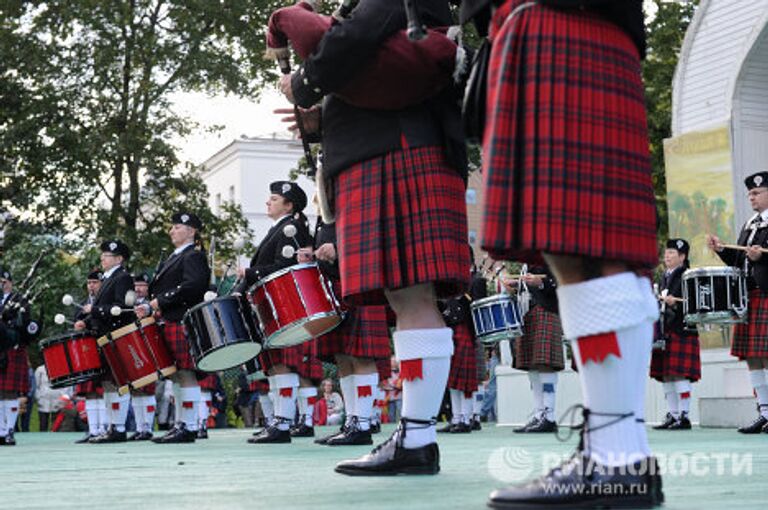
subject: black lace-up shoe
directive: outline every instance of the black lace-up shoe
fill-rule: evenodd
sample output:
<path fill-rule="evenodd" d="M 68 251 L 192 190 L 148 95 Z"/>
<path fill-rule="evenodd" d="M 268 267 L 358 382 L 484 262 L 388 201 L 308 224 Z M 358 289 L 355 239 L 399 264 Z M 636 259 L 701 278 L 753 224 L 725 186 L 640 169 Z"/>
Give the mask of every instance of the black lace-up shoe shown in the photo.
<path fill-rule="evenodd" d="M 287 443 L 291 443 L 291 437 L 290 430 L 280 430 L 276 425 L 268 427 L 258 436 L 247 439 L 247 442 L 251 444 L 268 444 Z"/>
<path fill-rule="evenodd" d="M 167 433 L 160 437 L 152 439 L 152 442 L 160 444 L 189 443 L 194 443 L 197 435 L 197 431 L 191 431 L 186 428 L 185 424 L 181 423 L 178 424 Z"/>
<path fill-rule="evenodd" d="M 534 426 L 538 424 L 540 417 L 539 415 L 534 415 L 527 423 L 520 427 L 513 429 L 513 432 L 518 433 L 523 433 L 527 432 L 527 429 Z"/>
<path fill-rule="evenodd" d="M 658 425 L 651 427 L 655 430 L 664 430 L 668 429 L 677 421 L 671 413 L 667 413 L 664 421 Z"/>

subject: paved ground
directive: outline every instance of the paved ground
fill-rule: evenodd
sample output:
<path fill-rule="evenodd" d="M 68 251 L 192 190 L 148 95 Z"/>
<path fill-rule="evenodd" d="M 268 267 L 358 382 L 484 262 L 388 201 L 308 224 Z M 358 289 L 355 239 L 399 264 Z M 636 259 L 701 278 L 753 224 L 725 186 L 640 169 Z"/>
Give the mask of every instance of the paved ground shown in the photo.
<path fill-rule="evenodd" d="M 332 472 L 335 462 L 368 452 L 368 447 L 329 448 L 316 445 L 306 438 L 289 445 L 246 445 L 249 430 L 211 431 L 211 439 L 191 445 L 120 444 L 116 445 L 74 445 L 79 434 L 30 433 L 17 435 L 18 447 L 0 449 L 0 509 L 86 509 L 135 510 L 188 508 L 193 509 L 352 509 L 356 510 L 401 509 L 483 509 L 488 492 L 506 482 L 525 478 L 574 450 L 575 436 L 567 443 L 559 443 L 551 436 L 514 435 L 509 428 L 486 427 L 482 432 L 441 438 L 442 471 L 437 477 L 349 478 Z M 650 432 L 655 451 L 669 471 L 663 478 L 668 509 L 768 509 L 768 435 L 742 436 L 731 430 L 695 429 L 690 432 Z M 386 426 L 381 439 L 392 430 Z"/>

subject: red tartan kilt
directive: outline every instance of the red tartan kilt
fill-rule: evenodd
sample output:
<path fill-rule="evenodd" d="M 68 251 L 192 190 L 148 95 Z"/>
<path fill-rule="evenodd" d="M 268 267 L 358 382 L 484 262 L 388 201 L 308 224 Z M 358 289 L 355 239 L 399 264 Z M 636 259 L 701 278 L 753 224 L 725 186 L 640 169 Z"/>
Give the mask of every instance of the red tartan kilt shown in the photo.
<path fill-rule="evenodd" d="M 452 357 L 447 387 L 451 389 L 461 390 L 468 396 L 476 390 L 480 381 L 477 376 L 478 373 L 475 340 L 472 328 L 468 323 L 461 323 L 453 327 L 454 352 Z"/>
<path fill-rule="evenodd" d="M 681 335 L 671 332 L 667 336 L 665 350 L 653 350 L 650 371 L 651 377 L 663 383 L 665 377 L 683 377 L 693 382 L 698 381 L 701 376 L 700 347 L 698 333 Z"/>
<path fill-rule="evenodd" d="M 298 368 L 298 373 L 300 377 L 312 380 L 314 384 L 319 384 L 323 377 L 324 373 L 322 361 L 317 357 L 317 340 L 314 339 L 301 345 L 302 349 L 302 361 Z"/>
<path fill-rule="evenodd" d="M 265 374 L 273 367 L 279 365 L 284 365 L 297 372 L 302 363 L 304 352 L 303 344 L 279 349 L 268 349 L 264 350 L 259 354 L 258 359 Z"/>
<path fill-rule="evenodd" d="M 140 396 L 151 396 L 155 395 L 156 385 L 155 383 L 151 383 L 136 390 L 132 389 L 131 392 L 132 394 L 136 394 Z"/>
<path fill-rule="evenodd" d="M 190 352 L 189 343 L 187 339 L 187 335 L 183 323 L 170 321 L 166 320 L 162 328 L 162 335 L 171 355 L 174 357 L 177 369 L 188 370 L 195 370 L 195 365 Z"/>
<path fill-rule="evenodd" d="M 549 8 L 538 5 L 525 9 L 504 25 L 505 18 L 525 0 L 509 0 L 495 12 L 491 26 L 493 44 L 489 69 L 487 100 L 487 122 L 483 140 L 484 214 L 481 243 L 494 259 L 541 262 L 541 252 L 625 261 L 636 267 L 652 267 L 657 263 L 656 212 L 652 182 L 643 85 L 641 80 L 639 54 L 630 37 L 616 25 L 589 12 Z"/>
<path fill-rule="evenodd" d="M 514 346 L 514 367 L 521 370 L 529 370 L 533 367 L 545 366 L 557 371 L 564 369 L 563 332 L 559 315 L 548 311 L 538 305 L 534 305 L 524 317 L 523 336 L 517 339 Z"/>
<path fill-rule="evenodd" d="M 354 165 L 340 173 L 335 182 L 335 197 L 340 270 L 344 300 L 353 305 L 387 304 L 383 289 L 398 289 L 429 282 L 434 283 L 438 298 L 446 298 L 460 294 L 468 287 L 470 262 L 467 248 L 468 236 L 464 182 L 458 173 L 450 167 L 441 147 L 428 146 L 394 151 Z"/>
<path fill-rule="evenodd" d="M 265 393 L 269 391 L 269 385 L 268 381 L 264 380 L 256 380 L 250 382 L 248 386 L 249 391 L 259 393 Z"/>
<path fill-rule="evenodd" d="M 208 373 L 202 379 L 198 379 L 198 384 L 203 391 L 210 391 L 215 390 L 217 385 L 216 382 L 216 374 Z"/>
<path fill-rule="evenodd" d="M 386 359 L 388 364 L 391 356 L 390 339 L 385 306 L 375 305 L 350 308 L 341 325 L 328 333 L 317 338 L 317 356 L 324 361 L 335 363 L 334 354 L 342 354 L 362 358 Z"/>
<path fill-rule="evenodd" d="M 12 392 L 20 394 L 25 394 L 29 391 L 30 385 L 30 380 L 29 367 L 27 355 L 27 349 L 24 345 L 18 348 L 6 350 L 7 361 L 7 365 L 4 369 L 0 370 L 0 391 L 7 392 Z"/>
<path fill-rule="evenodd" d="M 98 376 L 92 379 L 76 385 L 74 391 L 75 395 L 86 395 L 92 393 L 96 393 L 103 396 L 104 390 L 102 384 L 102 376 Z"/>
<path fill-rule="evenodd" d="M 392 374 L 391 363 L 391 357 L 386 359 L 382 358 L 379 358 L 375 360 L 376 367 L 380 382 L 385 381 L 390 378 Z"/>
<path fill-rule="evenodd" d="M 768 358 L 768 294 L 756 289 L 749 292 L 747 322 L 736 324 L 734 328 L 730 354 L 742 360 L 749 358 Z"/>

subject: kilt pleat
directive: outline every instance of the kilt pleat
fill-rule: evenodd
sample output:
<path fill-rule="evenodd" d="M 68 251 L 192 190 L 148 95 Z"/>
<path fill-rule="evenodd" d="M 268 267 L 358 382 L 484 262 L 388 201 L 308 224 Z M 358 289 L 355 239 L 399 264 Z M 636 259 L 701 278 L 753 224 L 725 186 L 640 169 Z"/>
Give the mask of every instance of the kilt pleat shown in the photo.
<path fill-rule="evenodd" d="M 174 358 L 177 369 L 186 370 L 195 370 L 196 368 L 190 352 L 189 342 L 187 338 L 187 334 L 183 323 L 165 320 L 162 329 L 162 335 L 166 345 Z"/>
<path fill-rule="evenodd" d="M 394 151 L 354 165 L 339 174 L 335 182 L 337 227 L 340 269 L 344 300 L 353 305 L 387 304 L 383 289 L 398 289 L 429 282 L 433 282 L 438 298 L 446 298 L 460 294 L 468 287 L 470 262 L 467 249 L 468 235 L 464 181 L 456 171 L 450 167 L 441 147 L 428 146 Z"/>
<path fill-rule="evenodd" d="M 768 296 L 758 289 L 749 292 L 749 298 L 747 316 L 747 322 L 736 324 L 734 328 L 730 354 L 742 360 L 749 358 L 768 358 Z"/>
<path fill-rule="evenodd" d="M 22 346 L 17 348 L 6 350 L 7 364 L 5 368 L 0 371 L 0 391 L 24 394 L 28 392 L 30 387 L 29 370 L 29 366 L 26 347 Z"/>
<path fill-rule="evenodd" d="M 529 370 L 534 367 L 544 366 L 560 372 L 564 367 L 563 334 L 561 321 L 559 315 L 548 311 L 539 305 L 534 305 L 524 317 L 523 335 L 515 341 L 514 367 L 521 370 Z"/>
<path fill-rule="evenodd" d="M 207 391 L 211 391 L 215 390 L 217 385 L 216 382 L 216 375 L 212 373 L 208 373 L 202 378 L 198 378 L 198 384 L 202 390 Z"/>
<path fill-rule="evenodd" d="M 350 308 L 343 322 L 335 329 L 317 339 L 317 353 L 319 358 L 326 362 L 335 363 L 334 354 L 342 354 L 361 358 L 386 359 L 388 365 L 391 354 L 389 331 L 385 306 L 375 305 Z"/>
<path fill-rule="evenodd" d="M 304 349 L 303 344 L 293 346 L 279 349 L 265 349 L 259 354 L 258 359 L 263 371 L 266 373 L 273 367 L 281 364 L 287 366 L 297 373 L 302 363 L 304 355 Z"/>
<path fill-rule="evenodd" d="M 97 377 L 87 381 L 75 385 L 74 395 L 86 395 L 90 393 L 97 393 L 102 396 L 104 392 L 101 382 L 102 382 L 102 376 L 97 376 Z"/>
<path fill-rule="evenodd" d="M 479 384 L 475 340 L 471 326 L 464 322 L 453 327 L 454 352 L 451 361 L 448 383 L 448 388 L 463 391 L 468 397 L 472 393 L 477 390 Z"/>
<path fill-rule="evenodd" d="M 324 373 L 322 361 L 318 358 L 317 351 L 317 344 L 318 340 L 314 339 L 302 344 L 302 361 L 298 368 L 298 372 L 299 376 L 311 380 L 314 384 L 319 384 L 323 377 Z"/>
<path fill-rule="evenodd" d="M 698 334 L 678 334 L 670 331 L 667 335 L 665 350 L 653 350 L 650 371 L 651 377 L 661 382 L 667 377 L 683 377 L 693 382 L 698 381 L 701 377 L 700 347 Z"/>
<path fill-rule="evenodd" d="M 616 25 L 589 12 L 535 6 L 524 9 L 509 22 L 503 22 L 525 0 L 508 0 L 495 12 L 491 26 L 492 45 L 487 96 L 487 121 L 483 144 L 484 214 L 481 244 L 495 259 L 541 262 L 541 252 L 625 261 L 636 267 L 653 267 L 657 262 L 656 213 L 652 182 L 643 85 L 641 81 L 639 54 L 631 38 Z"/>

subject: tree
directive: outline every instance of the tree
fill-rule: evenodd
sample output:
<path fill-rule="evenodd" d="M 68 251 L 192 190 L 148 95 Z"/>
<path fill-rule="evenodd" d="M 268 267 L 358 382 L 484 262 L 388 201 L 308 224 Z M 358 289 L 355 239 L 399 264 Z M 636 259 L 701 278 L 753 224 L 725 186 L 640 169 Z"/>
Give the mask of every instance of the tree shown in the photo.
<path fill-rule="evenodd" d="M 645 85 L 646 101 L 648 113 L 648 125 L 653 173 L 653 181 L 659 217 L 659 239 L 666 239 L 668 232 L 668 216 L 663 146 L 663 140 L 671 136 L 672 83 L 680 49 L 688 26 L 692 19 L 698 0 L 687 2 L 664 2 L 660 0 L 653 0 L 658 10 L 654 19 L 647 24 L 648 36 L 648 49 L 646 58 L 643 64 L 643 77 Z"/>

